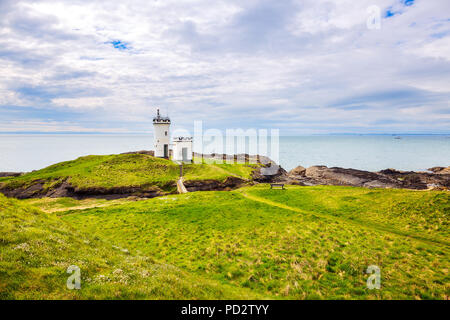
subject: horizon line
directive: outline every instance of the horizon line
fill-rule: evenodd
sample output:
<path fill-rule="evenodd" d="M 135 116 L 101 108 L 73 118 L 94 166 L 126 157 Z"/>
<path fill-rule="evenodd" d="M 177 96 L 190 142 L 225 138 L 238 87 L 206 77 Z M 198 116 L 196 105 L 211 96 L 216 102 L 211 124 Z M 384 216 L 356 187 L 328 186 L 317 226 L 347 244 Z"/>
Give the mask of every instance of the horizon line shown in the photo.
<path fill-rule="evenodd" d="M 37 131 L 13 131 L 15 132 L 8 131 L 4 132 L 0 131 L 0 135 L 25 135 L 29 134 L 42 135 L 62 135 L 66 134 L 81 135 L 143 135 L 153 135 L 153 132 L 106 132 L 90 131 L 83 132 L 77 131 L 51 131 L 47 132 Z M 393 132 L 371 133 L 359 133 L 345 132 L 341 133 L 332 132 L 328 133 L 310 133 L 288 134 L 279 134 L 283 137 L 308 136 L 316 136 L 339 135 L 351 135 L 355 136 L 368 135 L 380 135 L 384 136 L 388 135 L 395 136 L 423 136 L 427 135 L 446 136 L 450 135 L 450 132 L 446 133 L 401 133 Z"/>

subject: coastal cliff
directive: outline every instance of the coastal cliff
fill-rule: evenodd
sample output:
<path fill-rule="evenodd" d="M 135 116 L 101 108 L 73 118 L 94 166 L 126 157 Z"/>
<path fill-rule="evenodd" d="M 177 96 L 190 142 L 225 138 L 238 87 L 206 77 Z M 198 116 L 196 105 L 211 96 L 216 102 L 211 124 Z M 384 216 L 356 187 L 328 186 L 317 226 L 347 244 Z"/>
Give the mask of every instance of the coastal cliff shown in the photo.
<path fill-rule="evenodd" d="M 171 160 L 152 157 L 152 151 L 139 151 L 116 155 L 94 156 L 86 156 L 70 161 L 58 163 L 43 169 L 23 174 L 8 172 L 0 175 L 0 192 L 7 196 L 21 199 L 51 197 L 70 197 L 78 199 L 91 198 L 114 199 L 131 197 L 148 198 L 177 193 L 176 181 L 178 180 L 180 172 L 179 165 Z M 262 165 L 255 163 L 236 162 L 227 164 L 215 163 L 205 156 L 206 160 L 199 163 L 183 165 L 183 172 L 184 184 L 188 191 L 219 191 L 236 189 L 253 181 L 252 176 Z"/>
<path fill-rule="evenodd" d="M 179 165 L 169 160 L 152 157 L 151 151 L 140 151 L 117 155 L 81 157 L 75 160 L 56 164 L 46 168 L 28 173 L 0 173 L 0 192 L 7 196 L 21 199 L 49 197 L 96 198 L 113 199 L 130 197 L 151 198 L 177 192 L 176 181 L 179 177 Z M 234 156 L 232 163 L 216 163 L 228 157 L 222 154 L 204 155 L 194 154 L 203 160 L 198 164 L 184 164 L 183 169 L 184 184 L 188 191 L 230 191 L 246 185 L 277 182 L 286 184 L 306 186 L 325 185 L 351 186 L 371 188 L 398 188 L 422 190 L 431 189 L 450 190 L 450 167 L 433 167 L 427 172 L 409 172 L 390 169 L 374 172 L 336 167 L 314 166 L 307 168 L 300 166 L 288 172 L 266 157 L 243 154 Z"/>

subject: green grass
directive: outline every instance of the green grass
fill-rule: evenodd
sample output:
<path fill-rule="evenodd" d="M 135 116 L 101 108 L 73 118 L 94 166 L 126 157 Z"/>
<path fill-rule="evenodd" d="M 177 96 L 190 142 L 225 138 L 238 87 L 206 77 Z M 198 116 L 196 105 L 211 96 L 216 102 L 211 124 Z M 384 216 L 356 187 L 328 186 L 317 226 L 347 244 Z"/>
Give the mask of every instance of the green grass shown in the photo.
<path fill-rule="evenodd" d="M 131 253 L 125 247 L 115 246 L 94 235 L 86 233 L 63 221 L 55 215 L 45 213 L 21 201 L 9 199 L 0 194 L 0 299 L 209 299 L 213 298 L 234 299 L 243 298 L 254 299 L 262 297 L 248 290 L 244 291 L 188 273 L 172 265 L 155 261 L 151 255 L 139 255 L 134 249 Z M 65 272 L 70 265 L 77 265 L 81 270 L 81 290 L 67 290 L 66 282 L 69 275 Z"/>
<path fill-rule="evenodd" d="M 288 186 L 286 191 L 273 190 L 264 185 L 246 190 L 249 194 L 296 208 L 322 215 L 336 217 L 363 225 L 369 225 L 402 234 L 439 242 L 450 247 L 450 228 L 449 224 L 450 206 L 450 197 L 448 191 L 418 191 L 395 189 L 389 190 L 334 186 L 319 186 L 306 188 L 297 186 Z"/>
<path fill-rule="evenodd" d="M 248 290 L 260 296 L 293 299 L 446 299 L 450 294 L 448 268 L 450 262 L 447 230 L 449 194 L 444 192 L 425 192 L 332 187 L 288 187 L 288 190 L 271 190 L 265 185 L 229 192 L 200 192 L 162 197 L 144 201 L 130 202 L 107 207 L 68 211 L 61 214 L 61 219 L 76 228 L 114 245 L 129 249 L 132 254 L 141 255 L 175 266 L 188 273 L 244 293 Z M 373 264 L 381 268 L 382 290 L 370 290 L 366 288 L 366 268 Z"/>
<path fill-rule="evenodd" d="M 184 166 L 184 174 L 185 180 L 205 180 L 210 179 L 222 181 L 231 176 L 241 178 L 246 180 L 250 180 L 252 172 L 257 168 L 257 165 L 241 164 L 222 164 L 204 163 L 202 164 L 188 164 Z"/>
<path fill-rule="evenodd" d="M 0 197 L 0 299 L 7 299 L 233 299 L 238 298 L 327 299 L 448 299 L 450 292 L 450 279 L 448 272 L 450 261 L 448 225 L 450 196 L 448 192 L 376 189 L 325 186 L 313 187 L 287 186 L 287 190 L 271 190 L 268 185 L 260 185 L 229 192 L 196 192 L 179 195 L 171 195 L 142 201 L 89 199 L 79 201 L 70 198 L 13 200 Z M 82 269 L 82 290 L 72 290 L 65 288 L 67 267 L 74 264 Z M 369 290 L 366 286 L 367 276 L 364 272 L 370 264 L 381 267 L 381 290 Z"/>
<path fill-rule="evenodd" d="M 89 198 L 81 200 L 77 200 L 73 198 L 66 197 L 56 198 L 50 198 L 47 197 L 43 198 L 34 198 L 22 200 L 22 202 L 28 204 L 33 205 L 44 211 L 49 213 L 56 212 L 71 210 L 77 210 L 84 209 L 92 207 L 103 207 L 126 203 L 132 201 L 137 201 L 137 198 L 132 197 L 109 200 L 98 198 Z"/>
<path fill-rule="evenodd" d="M 81 157 L 75 160 L 63 162 L 17 177 L 0 178 L 0 183 L 10 188 L 27 187 L 39 180 L 44 181 L 44 188 L 49 189 L 66 180 L 79 190 L 94 188 L 135 187 L 141 187 L 146 190 L 156 187 L 168 192 L 176 191 L 175 182 L 179 175 L 179 168 L 177 164 L 169 160 L 157 158 L 142 154 L 123 154 L 119 155 L 93 156 Z M 237 176 L 248 180 L 255 167 L 242 164 L 208 164 L 191 164 L 185 165 L 186 180 L 194 180 L 213 179 L 222 181 L 231 176 Z"/>
<path fill-rule="evenodd" d="M 178 174 L 177 165 L 170 161 L 140 154 L 124 154 L 122 155 L 92 156 L 81 157 L 75 160 L 63 162 L 24 175 L 16 178 L 6 180 L 7 184 L 15 187 L 28 185 L 37 180 L 42 180 L 46 181 L 48 187 L 60 180 L 68 179 L 73 186 L 82 189 L 97 187 L 107 188 L 129 186 L 149 186 L 154 185 L 163 187 L 169 184 L 177 178 Z"/>

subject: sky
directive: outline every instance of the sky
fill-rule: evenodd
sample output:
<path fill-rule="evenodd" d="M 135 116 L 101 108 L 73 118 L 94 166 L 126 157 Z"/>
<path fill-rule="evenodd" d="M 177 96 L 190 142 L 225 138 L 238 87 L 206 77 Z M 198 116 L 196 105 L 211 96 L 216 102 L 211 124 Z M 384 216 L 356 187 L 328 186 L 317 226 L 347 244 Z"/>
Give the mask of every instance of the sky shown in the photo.
<path fill-rule="evenodd" d="M 0 0 L 0 132 L 59 132 L 148 133 L 152 131 L 152 119 L 158 107 L 171 117 L 174 129 L 192 130 L 194 120 L 202 120 L 205 128 L 256 128 L 279 129 L 282 135 L 345 133 L 375 133 L 450 134 L 450 0 L 288 0 L 282 1 L 228 0 L 62 1 L 36 1 Z"/>

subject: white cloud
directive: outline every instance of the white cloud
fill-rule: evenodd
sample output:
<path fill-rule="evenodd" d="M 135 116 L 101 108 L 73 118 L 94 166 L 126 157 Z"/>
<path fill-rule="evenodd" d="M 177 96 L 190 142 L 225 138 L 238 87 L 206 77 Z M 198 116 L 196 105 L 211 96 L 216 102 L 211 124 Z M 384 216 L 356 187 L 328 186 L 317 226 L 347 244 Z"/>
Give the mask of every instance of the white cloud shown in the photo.
<path fill-rule="evenodd" d="M 25 106 L 55 110 L 55 114 L 67 110 L 89 112 L 90 120 L 104 124 L 120 118 L 130 130 L 134 130 L 134 121 L 151 118 L 155 104 L 168 109 L 178 125 L 190 126 L 195 118 L 201 118 L 217 126 L 234 126 L 237 118 L 246 115 L 248 125 L 268 126 L 281 125 L 290 133 L 300 132 L 299 121 L 310 121 L 310 130 L 344 131 L 359 127 L 376 131 L 391 130 L 383 121 L 389 118 L 400 129 L 412 127 L 427 131 L 435 129 L 448 131 L 449 123 L 441 121 L 432 126 L 421 121 L 427 112 L 436 117 L 447 108 L 450 95 L 450 28 L 446 14 L 450 8 L 447 0 L 426 1 L 416 0 L 412 6 L 405 6 L 396 0 L 329 1 L 218 1 L 213 4 L 206 0 L 174 1 L 91 1 L 37 1 L 3 2 L 0 13 L 0 106 Z M 366 28 L 367 7 L 377 4 L 383 14 L 389 9 L 397 14 L 389 18 L 383 18 L 380 31 Z M 416 114 L 401 110 L 415 110 L 420 103 L 421 112 Z M 111 41 L 120 41 L 115 48 Z M 83 128 L 83 119 L 76 125 Z"/>

